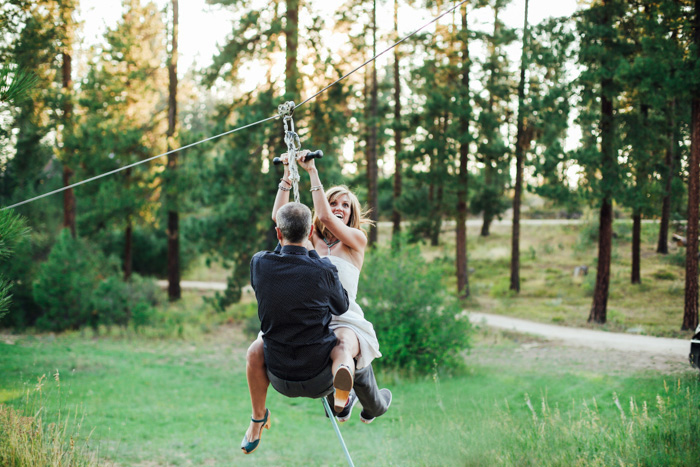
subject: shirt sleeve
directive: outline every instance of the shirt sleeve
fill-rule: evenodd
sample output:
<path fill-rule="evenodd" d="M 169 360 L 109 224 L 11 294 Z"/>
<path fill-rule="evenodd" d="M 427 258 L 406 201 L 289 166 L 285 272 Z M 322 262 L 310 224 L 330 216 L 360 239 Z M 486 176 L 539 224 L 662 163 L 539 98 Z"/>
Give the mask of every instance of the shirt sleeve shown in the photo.
<path fill-rule="evenodd" d="M 334 315 L 340 315 L 346 312 L 349 307 L 349 301 L 347 293 L 340 281 L 336 267 L 333 267 L 327 271 L 329 282 L 329 304 L 330 312 Z"/>

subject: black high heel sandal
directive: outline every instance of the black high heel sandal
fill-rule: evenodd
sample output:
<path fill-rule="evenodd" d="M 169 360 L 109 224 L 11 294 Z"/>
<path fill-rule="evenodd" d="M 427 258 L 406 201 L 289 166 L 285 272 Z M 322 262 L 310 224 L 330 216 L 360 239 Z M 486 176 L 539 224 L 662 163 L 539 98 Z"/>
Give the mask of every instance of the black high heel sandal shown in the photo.
<path fill-rule="evenodd" d="M 266 409 L 265 417 L 259 420 L 253 419 L 251 416 L 251 421 L 255 423 L 262 423 L 264 424 L 260 427 L 258 439 L 252 442 L 247 439 L 247 435 L 245 434 L 241 444 L 241 448 L 245 454 L 249 454 L 256 450 L 261 440 L 262 434 L 264 428 L 270 429 L 271 423 L 269 419 L 270 413 L 269 409 Z"/>

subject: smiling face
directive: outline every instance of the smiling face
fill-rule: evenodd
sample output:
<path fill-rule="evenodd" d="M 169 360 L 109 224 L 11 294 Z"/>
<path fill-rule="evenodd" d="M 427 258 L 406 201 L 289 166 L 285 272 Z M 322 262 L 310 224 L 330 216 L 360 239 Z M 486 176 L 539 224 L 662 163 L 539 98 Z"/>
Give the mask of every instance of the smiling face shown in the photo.
<path fill-rule="evenodd" d="M 350 198 L 347 194 L 342 194 L 329 202 L 331 209 L 332 213 L 338 218 L 346 225 L 348 225 L 351 219 L 352 210 L 352 206 Z"/>

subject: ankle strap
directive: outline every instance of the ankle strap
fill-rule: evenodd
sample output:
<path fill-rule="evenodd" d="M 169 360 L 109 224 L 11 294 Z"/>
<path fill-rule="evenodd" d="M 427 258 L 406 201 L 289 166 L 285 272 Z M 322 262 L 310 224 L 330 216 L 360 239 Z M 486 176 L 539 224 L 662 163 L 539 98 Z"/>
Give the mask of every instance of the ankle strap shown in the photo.
<path fill-rule="evenodd" d="M 257 420 L 251 417 L 251 421 L 254 423 L 261 423 L 266 421 L 268 417 L 268 412 L 266 408 L 265 418 Z"/>

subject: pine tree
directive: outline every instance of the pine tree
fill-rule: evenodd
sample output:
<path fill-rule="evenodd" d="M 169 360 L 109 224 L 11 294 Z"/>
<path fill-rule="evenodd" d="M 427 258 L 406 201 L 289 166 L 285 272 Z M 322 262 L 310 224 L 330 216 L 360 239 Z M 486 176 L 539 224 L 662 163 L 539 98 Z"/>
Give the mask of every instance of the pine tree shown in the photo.
<path fill-rule="evenodd" d="M 578 18 L 577 27 L 580 37 L 579 62 L 585 67 L 579 78 L 583 106 L 580 111 L 579 121 L 583 134 L 583 143 L 577 154 L 578 162 L 584 169 L 591 199 L 600 208 L 598 247 L 598 259 L 593 302 L 588 321 L 601 324 L 606 322 L 607 303 L 610 279 L 610 266 L 612 247 L 613 202 L 620 185 L 620 169 L 617 158 L 619 145 L 616 133 L 618 123 L 615 119 L 615 98 L 621 93 L 614 79 L 619 67 L 625 60 L 628 46 L 618 28 L 627 4 L 619 0 L 602 0 L 593 3 L 589 9 L 583 11 Z M 599 129 L 599 148 L 595 130 L 596 122 Z M 599 111 L 595 108 L 599 103 Z"/>
<path fill-rule="evenodd" d="M 696 72 L 691 75 L 692 79 L 691 83 L 692 87 L 691 104 L 692 113 L 691 122 L 691 149 L 689 161 L 688 188 L 687 246 L 686 251 L 686 275 L 684 312 L 681 330 L 694 330 L 698 325 L 698 215 L 700 203 L 700 86 Z M 700 0 L 695 0 L 694 4 L 693 39 L 693 55 L 689 56 L 690 68 L 694 69 L 700 61 Z"/>
<path fill-rule="evenodd" d="M 173 183 L 166 187 L 168 210 L 167 216 L 168 260 L 168 295 L 171 301 L 181 299 L 180 276 L 180 236 L 177 188 L 177 183 Z M 177 109 L 178 100 L 177 96 L 178 84 L 177 68 L 178 58 L 179 12 L 178 0 L 171 0 L 172 20 L 170 34 L 171 43 L 169 56 L 168 73 L 169 82 L 168 111 L 167 150 L 169 151 L 175 148 L 177 141 L 178 114 Z M 168 154 L 168 161 L 167 166 L 170 177 L 175 178 L 178 165 L 178 153 Z"/>
<path fill-rule="evenodd" d="M 83 117 L 76 131 L 79 152 L 80 178 L 86 178 L 134 163 L 165 150 L 167 122 L 164 112 L 167 106 L 167 75 L 163 66 L 165 59 L 164 37 L 165 25 L 155 4 L 151 2 L 143 4 L 138 0 L 129 0 L 124 3 L 123 17 L 106 35 L 106 44 L 93 59 L 93 65 L 81 87 L 80 107 Z M 82 187 L 83 196 L 91 200 L 81 211 L 78 220 L 79 231 L 90 237 L 116 228 L 123 232 L 122 265 L 125 279 L 129 279 L 133 270 L 133 232 L 135 226 L 155 217 L 160 192 L 152 190 L 157 184 L 162 161 L 155 161 L 127 169 L 116 175 Z"/>
<path fill-rule="evenodd" d="M 484 34 L 483 38 L 488 50 L 488 55 L 483 65 L 484 79 L 483 87 L 486 95 L 482 97 L 476 95 L 475 100 L 481 109 L 478 119 L 477 159 L 483 166 L 479 177 L 475 179 L 475 188 L 471 203 L 472 212 L 482 214 L 483 221 L 480 236 L 490 235 L 490 226 L 494 219 L 499 218 L 511 206 L 505 192 L 510 182 L 511 153 L 506 138 L 508 120 L 512 112 L 510 105 L 513 87 L 506 48 L 515 38 L 514 30 L 506 27 L 498 17 L 510 0 L 495 0 L 491 6 L 494 12 L 493 34 Z"/>
<path fill-rule="evenodd" d="M 510 290 L 520 292 L 520 253 L 519 249 L 520 237 L 520 216 L 523 181 L 523 174 L 526 152 L 529 148 L 532 137 L 531 129 L 527 127 L 527 118 L 525 114 L 525 87 L 526 51 L 528 39 L 528 12 L 529 0 L 525 0 L 525 7 L 523 33 L 523 43 L 518 90 L 518 109 L 515 159 L 516 165 L 516 173 L 513 202 L 512 240 L 510 275 Z"/>

